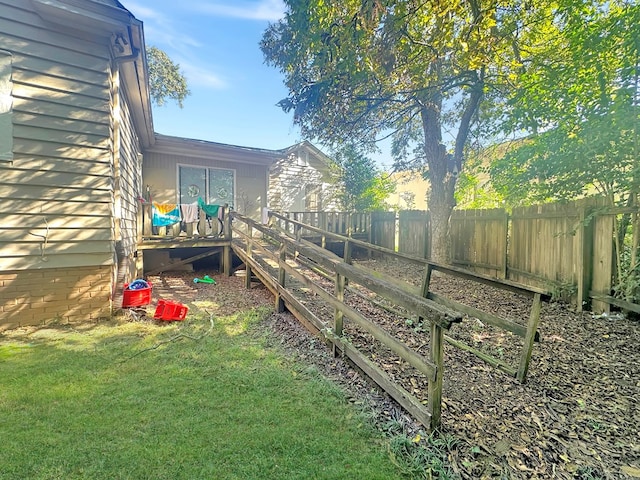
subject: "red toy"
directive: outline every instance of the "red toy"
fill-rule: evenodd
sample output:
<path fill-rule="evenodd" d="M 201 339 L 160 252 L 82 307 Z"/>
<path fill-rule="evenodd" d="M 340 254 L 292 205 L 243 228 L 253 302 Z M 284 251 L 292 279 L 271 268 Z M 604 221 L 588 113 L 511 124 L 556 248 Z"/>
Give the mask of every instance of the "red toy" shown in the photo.
<path fill-rule="evenodd" d="M 148 287 L 132 289 L 131 290 L 129 282 L 124 284 L 122 307 L 124 308 L 131 307 L 135 307 L 147 305 L 151 303 L 151 297 L 152 287 L 151 283 L 146 282 L 147 286 Z"/>
<path fill-rule="evenodd" d="M 154 318 L 158 320 L 175 321 L 180 321 L 185 319 L 189 308 L 179 302 L 169 300 L 159 299 L 154 315 Z"/>

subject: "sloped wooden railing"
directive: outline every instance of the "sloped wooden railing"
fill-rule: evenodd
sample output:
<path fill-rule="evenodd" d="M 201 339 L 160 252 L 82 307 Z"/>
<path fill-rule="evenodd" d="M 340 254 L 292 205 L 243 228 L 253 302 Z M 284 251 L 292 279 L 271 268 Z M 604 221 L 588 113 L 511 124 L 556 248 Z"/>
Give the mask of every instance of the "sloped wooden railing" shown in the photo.
<path fill-rule="evenodd" d="M 431 300 L 409 292 L 388 281 L 371 276 L 367 270 L 350 264 L 344 259 L 306 240 L 293 238 L 277 230 L 260 224 L 246 217 L 233 213 L 234 252 L 246 265 L 247 287 L 253 275 L 257 276 L 275 295 L 276 306 L 279 311 L 286 309 L 293 313 L 300 321 L 325 338 L 333 347 L 335 352 L 347 357 L 427 428 L 434 429 L 439 426 L 441 419 L 443 376 L 443 354 L 444 332 L 461 319 L 461 314 Z M 345 302 L 344 295 L 347 283 L 360 286 L 424 319 L 430 323 L 429 336 L 430 353 L 428 358 L 399 340 Z M 423 405 L 417 398 L 392 379 L 385 371 L 351 343 L 344 333 L 345 322 L 352 322 L 425 376 L 428 382 L 427 405 Z M 332 321 L 328 322 L 320 318 L 305 305 L 289 287 L 294 282 L 312 292 L 324 301 L 334 312 Z M 301 258 L 320 266 L 327 272 L 331 272 L 334 291 L 329 291 L 310 277 L 309 271 L 298 262 Z M 347 248 L 344 256 L 350 256 Z"/>
<path fill-rule="evenodd" d="M 418 288 L 396 279 L 387 278 L 383 273 L 377 272 L 369 273 L 379 278 L 383 278 L 405 292 L 426 298 L 438 304 L 480 320 L 488 324 L 522 337 L 524 343 L 520 353 L 518 366 L 509 365 L 502 360 L 447 336 L 444 337 L 445 341 L 456 347 L 472 353 L 490 365 L 515 377 L 523 384 L 526 380 L 534 344 L 539 338 L 538 328 L 542 301 L 549 298 L 548 293 L 544 290 L 519 284 L 506 280 L 501 280 L 452 266 L 439 264 L 423 258 L 401 253 L 346 236 L 324 231 L 314 226 L 295 221 L 276 212 L 269 212 L 274 226 L 280 226 L 285 222 L 288 230 L 282 230 L 282 234 L 293 235 L 298 241 L 304 237 L 306 231 L 337 241 L 344 242 L 344 251 L 350 253 L 354 246 L 393 258 L 397 258 L 426 268 L 422 286 Z M 444 297 L 430 290 L 431 275 L 435 271 L 461 278 L 511 292 L 531 299 L 531 305 L 526 325 L 501 317 Z"/>

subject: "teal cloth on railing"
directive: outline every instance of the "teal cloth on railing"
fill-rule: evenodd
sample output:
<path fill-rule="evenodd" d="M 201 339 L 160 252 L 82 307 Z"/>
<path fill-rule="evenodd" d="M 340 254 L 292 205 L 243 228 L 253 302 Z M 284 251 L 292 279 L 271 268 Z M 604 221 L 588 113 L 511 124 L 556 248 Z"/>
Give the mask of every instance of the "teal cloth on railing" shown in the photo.
<path fill-rule="evenodd" d="M 199 206 L 205 213 L 211 217 L 217 218 L 219 213 L 220 205 L 206 204 L 205 204 L 203 199 L 199 197 L 198 200 L 198 204 Z"/>

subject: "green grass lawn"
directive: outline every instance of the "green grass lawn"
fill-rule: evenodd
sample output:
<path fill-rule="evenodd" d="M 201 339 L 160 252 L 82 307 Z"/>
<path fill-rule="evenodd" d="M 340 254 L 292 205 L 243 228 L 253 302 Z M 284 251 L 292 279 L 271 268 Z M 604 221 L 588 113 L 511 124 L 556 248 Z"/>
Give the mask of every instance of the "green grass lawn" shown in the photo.
<path fill-rule="evenodd" d="M 151 322 L 110 322 L 79 327 L 53 326 L 31 330 L 6 332 L 0 336 L 0 479 L 384 479 L 403 478 L 390 458 L 388 444 L 345 399 L 343 392 L 312 369 L 292 362 L 262 338 L 256 327 L 269 310 L 263 309 L 214 319 L 212 328 L 208 314 L 191 313 L 186 321 L 162 325 Z"/>

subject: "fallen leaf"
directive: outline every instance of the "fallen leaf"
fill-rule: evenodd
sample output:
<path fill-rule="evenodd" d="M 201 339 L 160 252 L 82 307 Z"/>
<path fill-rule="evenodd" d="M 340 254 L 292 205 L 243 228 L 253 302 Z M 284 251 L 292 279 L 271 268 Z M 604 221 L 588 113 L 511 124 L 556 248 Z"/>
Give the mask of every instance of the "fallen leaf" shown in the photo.
<path fill-rule="evenodd" d="M 622 466 L 620 470 L 621 470 L 621 472 L 632 477 L 636 478 L 640 478 L 640 468 L 631 466 Z"/>

